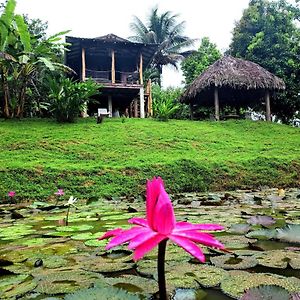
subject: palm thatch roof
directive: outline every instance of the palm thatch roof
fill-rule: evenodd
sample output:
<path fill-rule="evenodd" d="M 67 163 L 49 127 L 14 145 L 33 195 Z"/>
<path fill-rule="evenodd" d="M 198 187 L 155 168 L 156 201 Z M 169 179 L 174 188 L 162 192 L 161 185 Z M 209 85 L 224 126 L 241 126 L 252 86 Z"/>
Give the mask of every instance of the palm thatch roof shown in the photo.
<path fill-rule="evenodd" d="M 201 98 L 201 96 L 207 97 L 208 93 L 214 90 L 215 87 L 228 90 L 228 89 L 249 91 L 252 90 L 272 90 L 270 91 L 286 89 L 284 81 L 257 64 L 252 62 L 230 56 L 224 56 L 212 65 L 192 82 L 192 83 L 181 97 L 181 102 L 189 103 L 193 101 L 196 97 Z"/>

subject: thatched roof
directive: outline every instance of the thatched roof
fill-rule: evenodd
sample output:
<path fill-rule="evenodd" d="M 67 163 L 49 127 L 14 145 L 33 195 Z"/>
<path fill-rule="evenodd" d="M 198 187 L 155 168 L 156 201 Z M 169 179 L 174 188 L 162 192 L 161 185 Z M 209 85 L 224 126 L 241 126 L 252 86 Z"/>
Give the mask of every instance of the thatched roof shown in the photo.
<path fill-rule="evenodd" d="M 196 97 L 201 97 L 201 94 L 207 94 L 208 90 L 213 90 L 214 87 L 238 90 L 280 90 L 285 89 L 285 82 L 259 65 L 255 63 L 241 59 L 235 58 L 231 56 L 224 56 L 212 65 L 192 82 L 192 83 L 181 97 L 181 101 L 187 103 L 192 101 Z"/>

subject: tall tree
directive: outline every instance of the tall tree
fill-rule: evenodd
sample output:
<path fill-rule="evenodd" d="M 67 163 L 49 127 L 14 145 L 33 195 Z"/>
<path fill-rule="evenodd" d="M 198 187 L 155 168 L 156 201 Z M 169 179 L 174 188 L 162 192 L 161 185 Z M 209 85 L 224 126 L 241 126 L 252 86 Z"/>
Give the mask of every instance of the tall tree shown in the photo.
<path fill-rule="evenodd" d="M 185 22 L 178 22 L 179 15 L 173 14 L 170 10 L 159 14 L 157 6 L 151 10 L 150 14 L 145 23 L 144 23 L 136 16 L 134 16 L 134 21 L 129 25 L 134 35 L 130 37 L 130 40 L 143 43 L 154 43 L 159 45 L 158 50 L 155 54 L 152 62 L 151 67 L 157 69 L 160 75 L 159 78 L 159 84 L 161 84 L 162 67 L 166 65 L 171 65 L 177 68 L 177 64 L 180 59 L 184 58 L 186 52 L 183 51 L 185 48 L 192 45 L 195 41 L 184 35 Z"/>
<path fill-rule="evenodd" d="M 229 51 L 232 55 L 250 60 L 259 64 L 283 79 L 286 84 L 286 91 L 276 97 L 272 105 L 273 112 L 283 119 L 286 123 L 300 107 L 299 89 L 300 83 L 300 31 L 295 20 L 299 20 L 300 12 L 298 7 L 289 3 L 285 0 L 272 1 L 264 0 L 251 0 L 240 21 L 236 23 L 233 33 L 233 37 Z"/>
<path fill-rule="evenodd" d="M 209 37 L 205 37 L 201 39 L 201 43 L 197 51 L 192 54 L 183 60 L 181 64 L 181 68 L 183 72 L 185 79 L 185 83 L 188 85 L 204 71 L 211 65 L 221 57 L 221 52 L 217 48 L 216 44 L 210 42 Z"/>

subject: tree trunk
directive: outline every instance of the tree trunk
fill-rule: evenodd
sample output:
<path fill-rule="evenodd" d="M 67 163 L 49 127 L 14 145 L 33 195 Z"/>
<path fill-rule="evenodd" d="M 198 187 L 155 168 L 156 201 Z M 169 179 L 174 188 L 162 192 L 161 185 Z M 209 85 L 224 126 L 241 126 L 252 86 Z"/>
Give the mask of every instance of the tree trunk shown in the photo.
<path fill-rule="evenodd" d="M 2 69 L 2 75 L 1 73 L 2 80 L 3 98 L 4 101 L 3 112 L 5 118 L 9 118 L 10 117 L 9 106 L 10 95 L 9 94 L 9 88 L 6 76 L 7 75 L 5 71 L 5 70 Z"/>

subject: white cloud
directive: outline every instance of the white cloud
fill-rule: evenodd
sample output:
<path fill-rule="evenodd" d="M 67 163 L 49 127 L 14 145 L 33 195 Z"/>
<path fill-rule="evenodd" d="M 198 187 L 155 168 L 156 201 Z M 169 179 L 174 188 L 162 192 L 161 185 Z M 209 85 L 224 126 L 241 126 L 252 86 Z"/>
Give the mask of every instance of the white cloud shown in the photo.
<path fill-rule="evenodd" d="M 145 19 L 151 8 L 158 3 L 150 0 L 132 0 L 128 1 L 120 0 L 109 1 L 93 0 L 18 0 L 17 12 L 27 14 L 32 18 L 39 18 L 49 23 L 49 34 L 53 34 L 65 30 L 72 30 L 69 35 L 83 37 L 94 37 L 112 33 L 127 38 L 130 34 L 129 24 L 132 20 L 133 15 L 138 16 L 141 20 Z M 235 21 L 240 19 L 242 12 L 248 5 L 248 0 L 197 0 L 199 1 L 191 0 L 180 1 L 168 0 L 162 0 L 157 4 L 161 11 L 169 10 L 180 15 L 179 20 L 186 20 L 186 35 L 192 38 L 200 39 L 205 36 L 208 36 L 212 42 L 216 43 L 219 49 L 223 50 L 227 49 L 230 42 L 231 36 Z M 173 69 L 167 68 L 164 72 L 163 80 L 164 86 L 176 86 L 181 84 L 182 76 Z"/>

